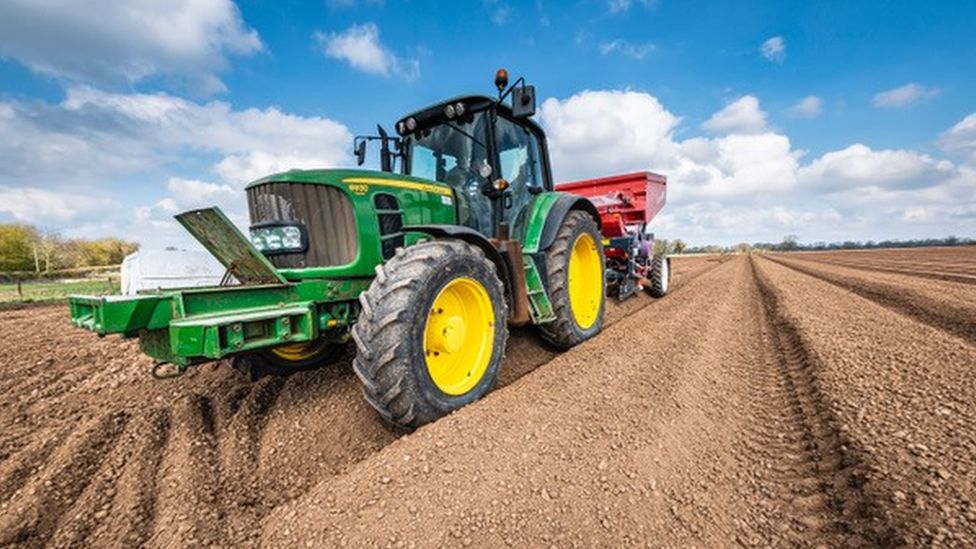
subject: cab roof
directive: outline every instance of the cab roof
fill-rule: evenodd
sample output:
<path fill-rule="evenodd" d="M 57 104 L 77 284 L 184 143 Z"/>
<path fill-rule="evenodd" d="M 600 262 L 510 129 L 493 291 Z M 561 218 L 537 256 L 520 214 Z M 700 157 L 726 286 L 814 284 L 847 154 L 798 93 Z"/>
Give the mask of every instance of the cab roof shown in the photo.
<path fill-rule="evenodd" d="M 500 113 L 512 118 L 512 111 L 510 106 L 504 103 L 497 103 L 497 99 L 489 96 L 478 94 L 456 96 L 431 104 L 401 117 L 397 124 L 413 116 L 418 122 L 418 127 L 424 127 L 440 119 L 447 120 L 443 115 L 443 110 L 446 105 L 461 102 L 472 112 L 486 108 L 494 104 Z M 544 131 L 540 125 L 530 118 L 524 118 L 519 120 L 544 135 Z"/>

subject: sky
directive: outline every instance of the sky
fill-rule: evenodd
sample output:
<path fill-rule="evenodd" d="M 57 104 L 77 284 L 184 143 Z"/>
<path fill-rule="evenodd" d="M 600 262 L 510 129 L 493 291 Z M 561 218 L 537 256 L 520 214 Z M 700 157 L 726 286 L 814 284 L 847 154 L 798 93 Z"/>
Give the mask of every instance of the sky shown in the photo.
<path fill-rule="evenodd" d="M 147 248 L 187 244 L 189 239 L 171 219 L 178 211 L 215 204 L 246 226 L 245 184 L 263 175 L 284 169 L 352 166 L 352 136 L 374 132 L 377 122 L 389 128 L 401 115 L 443 98 L 464 93 L 492 94 L 494 70 L 502 66 L 536 86 L 539 105 L 536 120 L 547 130 L 557 182 L 648 169 L 668 176 L 668 204 L 652 224 L 657 236 L 702 245 L 781 240 L 795 234 L 802 242 L 976 236 L 976 43 L 972 32 L 976 1 L 701 2 L 668 0 L 517 1 L 270 0 L 90 0 L 0 0 L 0 222 L 24 222 L 70 237 L 116 236 L 139 241 Z"/>

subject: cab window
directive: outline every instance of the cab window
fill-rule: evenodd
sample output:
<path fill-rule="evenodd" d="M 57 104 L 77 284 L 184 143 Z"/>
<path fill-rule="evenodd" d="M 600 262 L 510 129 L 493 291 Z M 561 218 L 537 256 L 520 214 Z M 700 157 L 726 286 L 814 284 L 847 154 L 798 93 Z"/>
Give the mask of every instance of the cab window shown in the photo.
<path fill-rule="evenodd" d="M 419 130 L 409 138 L 406 144 L 409 157 L 407 175 L 439 182 L 450 186 L 454 189 L 461 224 L 471 227 L 491 237 L 493 228 L 490 199 L 481 192 L 484 179 L 479 173 L 489 161 L 485 142 L 487 137 L 487 118 L 485 112 L 478 112 L 463 119 L 447 122 Z"/>
<path fill-rule="evenodd" d="M 500 115 L 496 123 L 496 144 L 498 152 L 501 177 L 508 181 L 511 195 L 511 206 L 506 210 L 505 219 L 513 224 L 532 198 L 532 189 L 541 189 L 543 185 L 543 174 L 538 140 L 527 128 Z"/>

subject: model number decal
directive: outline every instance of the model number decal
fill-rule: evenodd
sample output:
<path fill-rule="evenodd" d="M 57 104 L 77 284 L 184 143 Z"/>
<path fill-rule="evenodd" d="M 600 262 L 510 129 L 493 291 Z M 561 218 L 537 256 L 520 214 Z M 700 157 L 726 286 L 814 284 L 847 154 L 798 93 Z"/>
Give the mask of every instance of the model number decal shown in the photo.
<path fill-rule="evenodd" d="M 406 189 L 425 192 L 445 196 L 451 196 L 452 192 L 451 188 L 445 185 L 382 178 L 358 177 L 342 179 L 343 183 L 347 184 L 352 192 L 356 192 L 353 186 L 370 184 L 383 187 L 389 187 Z"/>
<path fill-rule="evenodd" d="M 351 193 L 359 195 L 363 195 L 368 191 L 369 187 L 367 184 L 351 183 L 347 185 Z"/>

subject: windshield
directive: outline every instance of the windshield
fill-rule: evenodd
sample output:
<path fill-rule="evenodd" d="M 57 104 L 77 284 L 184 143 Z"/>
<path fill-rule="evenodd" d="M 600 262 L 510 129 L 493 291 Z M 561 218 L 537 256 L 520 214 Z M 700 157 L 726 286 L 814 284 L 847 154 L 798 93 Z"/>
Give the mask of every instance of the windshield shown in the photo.
<path fill-rule="evenodd" d="M 492 230 L 490 201 L 482 192 L 482 184 L 485 179 L 479 172 L 489 162 L 485 143 L 487 132 L 487 119 L 483 110 L 460 119 L 419 130 L 405 140 L 408 161 L 405 166 L 409 175 L 446 184 L 453 188 L 458 201 L 459 222 L 490 236 Z"/>
<path fill-rule="evenodd" d="M 485 144 L 486 126 L 484 113 L 476 113 L 460 121 L 447 122 L 433 127 L 420 130 L 409 138 L 409 175 L 444 183 L 456 188 L 460 192 L 467 192 L 466 186 L 474 185 L 480 188 L 480 177 L 477 169 L 487 162 L 487 150 Z"/>

